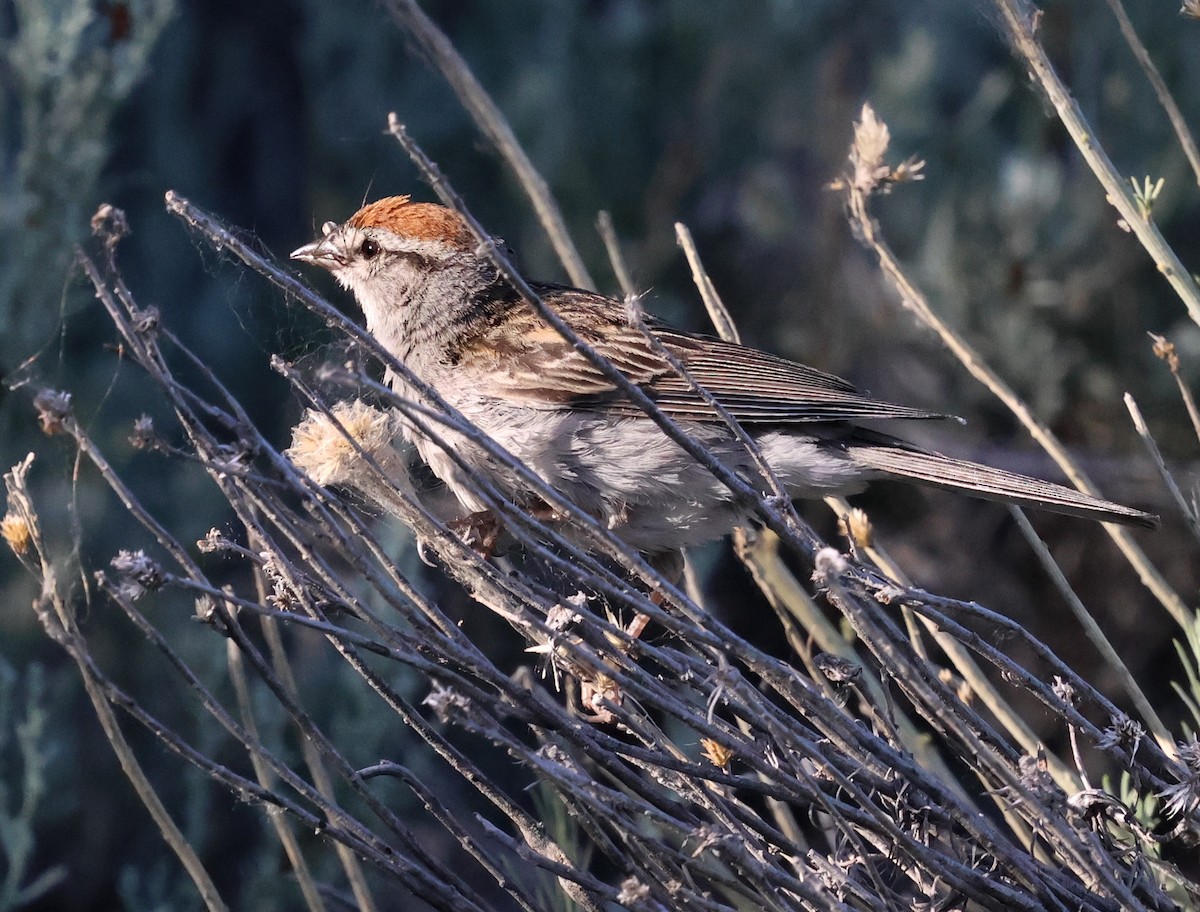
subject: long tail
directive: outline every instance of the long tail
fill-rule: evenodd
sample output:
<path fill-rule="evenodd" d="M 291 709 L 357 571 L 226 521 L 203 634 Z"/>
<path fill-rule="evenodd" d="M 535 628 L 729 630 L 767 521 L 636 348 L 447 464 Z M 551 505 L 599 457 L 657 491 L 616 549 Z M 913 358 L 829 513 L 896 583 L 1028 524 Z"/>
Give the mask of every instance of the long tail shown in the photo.
<path fill-rule="evenodd" d="M 1061 485 L 972 462 L 899 446 L 850 444 L 846 450 L 853 460 L 862 466 L 923 485 L 962 492 L 978 498 L 1014 504 L 1099 521 L 1154 528 L 1160 523 L 1157 516 L 1091 496 Z"/>

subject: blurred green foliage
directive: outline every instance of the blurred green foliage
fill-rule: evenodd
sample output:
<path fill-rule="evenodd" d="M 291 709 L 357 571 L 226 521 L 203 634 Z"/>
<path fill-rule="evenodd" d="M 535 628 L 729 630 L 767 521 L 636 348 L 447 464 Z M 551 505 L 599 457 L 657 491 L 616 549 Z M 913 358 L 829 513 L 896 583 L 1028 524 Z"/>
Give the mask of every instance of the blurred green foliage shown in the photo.
<path fill-rule="evenodd" d="M 747 340 L 847 376 L 880 394 L 969 416 L 969 430 L 947 432 L 960 452 L 1000 447 L 999 462 L 1034 471 L 1007 442 L 1012 422 L 894 307 L 823 186 L 840 172 L 858 107 L 868 97 L 893 131 L 895 156 L 927 159 L 927 181 L 902 190 L 881 208 L 886 233 L 943 311 L 1087 460 L 1092 453 L 1108 494 L 1153 503 L 1156 489 L 1122 459 L 1133 450 L 1119 395 L 1133 389 L 1170 456 L 1189 459 L 1193 450 L 1167 375 L 1148 354 L 1147 329 L 1170 335 L 1195 377 L 1200 334 L 1104 201 L 1103 194 L 977 5 L 945 0 L 906 4 L 838 0 L 502 2 L 425 4 L 496 99 L 552 188 L 603 290 L 616 291 L 592 225 L 598 209 L 610 209 L 650 309 L 687 326 L 704 324 L 670 225 L 685 221 Z M 121 251 L 127 281 L 142 305 L 158 305 L 165 323 L 197 350 L 281 444 L 299 409 L 265 365 L 272 351 L 294 359 L 325 357 L 323 332 L 271 291 L 198 248 L 161 205 L 170 187 L 253 234 L 264 248 L 283 253 L 309 239 L 323 220 L 344 218 L 364 199 L 398 192 L 431 197 L 382 127 L 395 109 L 488 226 L 514 246 L 533 276 L 562 278 L 519 189 L 443 85 L 373 3 L 123 0 L 9 0 L 0 4 L 5 55 L 0 100 L 0 334 L 0 368 L 12 390 L 0 392 L 0 453 L 6 466 L 37 448 L 46 522 L 64 555 L 76 551 L 86 574 L 145 538 L 91 476 L 71 485 L 68 450 L 37 435 L 28 386 L 47 383 L 75 391 L 77 412 L 111 454 L 133 466 L 145 504 L 200 536 L 228 518 L 211 485 L 123 442 L 132 420 L 151 406 L 110 349 L 114 332 L 71 272 L 72 245 L 86 239 L 89 215 L 105 200 L 126 209 L 134 232 Z M 87 783 L 57 784 L 85 824 L 45 821 L 29 871 L 65 866 L 72 875 L 53 895 L 54 908 L 187 908 L 193 893 L 131 796 L 79 697 L 62 696 L 55 709 L 78 716 L 62 746 L 75 756 L 46 771 L 68 779 L 86 770 Z M 1200 262 L 1197 186 L 1105 5 L 1066 0 L 1049 4 L 1041 27 L 1049 48 L 1120 170 L 1167 179 L 1153 214 L 1186 263 Z M 241 908 L 289 908 L 294 899 L 279 853 L 256 815 L 199 778 L 158 771 L 164 789 L 184 796 L 185 827 Z M 982 579 L 976 549 L 1013 556 L 996 519 L 965 526 L 956 505 L 899 548 L 923 582 L 1008 607 L 1033 604 L 1027 556 Z M 1129 4 L 1129 12 L 1190 122 L 1200 126 L 1200 25 L 1181 22 L 1165 4 Z M 0 554 L 0 648 L 17 668 L 61 658 L 33 627 L 30 586 Z M 122 662 L 135 634 L 94 601 L 89 622 L 101 658 L 150 691 L 161 662 Z M 1114 602 L 1108 622 L 1133 634 L 1142 597 L 1135 584 L 1095 574 L 1087 584 Z M 396 736 L 372 725 L 369 705 L 339 704 L 332 684 L 330 714 L 368 751 Z M 1167 550 L 1170 577 L 1189 593 L 1196 584 L 1186 556 Z M 191 658 L 219 683 L 222 662 L 205 639 Z M 882 515 L 899 524 L 915 501 L 903 498 Z M 1170 644 L 1145 643 L 1141 660 L 1151 664 Z M 311 674 L 339 674 L 327 657 L 314 658 Z M 1079 549 L 1096 543 L 1087 530 L 1074 532 Z M 186 608 L 163 624 L 189 624 Z"/>

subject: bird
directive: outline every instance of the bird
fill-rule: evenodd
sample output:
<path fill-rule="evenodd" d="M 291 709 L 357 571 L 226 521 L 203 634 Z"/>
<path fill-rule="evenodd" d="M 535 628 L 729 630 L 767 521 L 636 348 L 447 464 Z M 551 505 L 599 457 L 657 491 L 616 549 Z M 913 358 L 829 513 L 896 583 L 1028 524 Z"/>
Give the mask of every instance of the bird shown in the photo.
<path fill-rule="evenodd" d="M 682 549 L 718 539 L 750 518 L 752 509 L 667 435 L 635 402 L 545 320 L 498 270 L 456 210 L 395 195 L 365 205 L 343 223 L 325 222 L 321 237 L 292 252 L 292 259 L 324 268 L 355 297 L 374 340 L 543 481 L 637 552 L 666 561 Z M 566 285 L 529 281 L 527 285 L 589 345 L 613 364 L 662 411 L 742 478 L 759 477 L 748 450 L 695 387 L 705 388 L 744 429 L 793 500 L 859 493 L 871 481 L 892 479 L 1091 520 L 1154 528 L 1159 517 L 1057 484 L 925 449 L 878 428 L 900 421 L 946 418 L 938 412 L 875 399 L 837 376 L 748 346 L 682 330 L 647 316 L 643 325 L 691 376 L 686 380 L 650 341 L 622 300 Z M 461 433 L 439 430 L 440 444 L 408 420 L 402 433 L 470 515 L 487 515 L 488 503 L 470 477 L 485 478 L 511 502 L 534 511 L 545 505 L 518 474 Z M 403 377 L 389 370 L 386 379 L 401 396 L 420 398 Z"/>

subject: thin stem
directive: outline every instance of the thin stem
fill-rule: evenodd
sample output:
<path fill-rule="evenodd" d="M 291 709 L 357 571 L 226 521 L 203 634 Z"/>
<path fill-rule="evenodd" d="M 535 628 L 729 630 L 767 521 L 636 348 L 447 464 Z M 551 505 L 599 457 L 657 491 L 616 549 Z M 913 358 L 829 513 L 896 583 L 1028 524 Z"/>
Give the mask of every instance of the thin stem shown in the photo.
<path fill-rule="evenodd" d="M 608 211 L 604 210 L 598 214 L 596 225 L 597 230 L 605 246 L 608 257 L 622 294 L 628 299 L 636 298 L 638 293 L 630 273 L 624 256 L 621 250 L 620 244 L 611 215 Z"/>
<path fill-rule="evenodd" d="M 992 0 L 1012 48 L 1030 68 L 1033 77 L 1042 88 L 1083 157 L 1103 187 L 1108 202 L 1116 208 L 1124 222 L 1152 257 L 1157 267 L 1177 293 L 1194 321 L 1200 324 L 1200 291 L 1190 273 L 1162 236 L 1156 224 L 1142 214 L 1132 194 L 1128 180 L 1120 175 L 1096 139 L 1096 134 L 1055 69 L 1037 35 L 1041 13 L 1023 0 Z"/>
<path fill-rule="evenodd" d="M 1196 181 L 1200 185 L 1200 152 L 1183 115 L 1145 47 L 1139 38 L 1120 0 L 1106 0 L 1117 21 L 1122 34 L 1150 83 L 1174 130 L 1179 143 L 1193 171 Z"/>
<path fill-rule="evenodd" d="M 1174 740 L 1131 673 L 1102 630 L 1073 589 L 1047 547 L 1019 507 L 1010 505 L 1008 509 L 1045 570 L 1083 628 L 1086 635 L 1116 675 L 1122 686 L 1154 735 L 1164 749 L 1171 749 Z"/>
<path fill-rule="evenodd" d="M 572 283 L 579 288 L 594 289 L 593 281 L 567 230 L 559 208 L 546 183 L 521 146 L 507 120 L 446 36 L 424 12 L 415 0 L 386 0 L 385 5 L 397 23 L 411 35 L 443 75 L 477 125 L 512 168 L 526 193 Z"/>
<path fill-rule="evenodd" d="M 883 275 L 899 296 L 902 304 L 923 323 L 935 331 L 946 347 L 972 376 L 982 384 L 1010 410 L 1033 438 L 1051 457 L 1078 489 L 1093 496 L 1099 496 L 1099 491 L 1048 427 L 1034 416 L 1030 408 L 961 335 L 936 314 L 925 295 L 915 286 L 881 235 L 875 219 L 869 214 L 867 194 L 851 186 L 848 195 L 850 213 L 863 244 L 876 255 Z M 1129 530 L 1117 524 L 1103 523 L 1103 527 L 1137 573 L 1140 580 L 1181 627 L 1186 627 L 1191 615 L 1185 604 L 1137 544 Z M 1010 0 L 996 0 L 1004 4 Z"/>

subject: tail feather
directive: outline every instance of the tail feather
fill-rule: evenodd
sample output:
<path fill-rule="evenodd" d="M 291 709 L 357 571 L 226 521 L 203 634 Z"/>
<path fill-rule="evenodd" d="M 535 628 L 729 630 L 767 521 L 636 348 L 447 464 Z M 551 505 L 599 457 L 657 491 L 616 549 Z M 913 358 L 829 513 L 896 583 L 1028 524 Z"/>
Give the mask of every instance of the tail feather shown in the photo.
<path fill-rule="evenodd" d="M 1157 516 L 1098 498 L 1058 484 L 943 455 L 895 446 L 850 444 L 846 449 L 852 459 L 862 466 L 923 485 L 962 492 L 983 499 L 1009 503 L 1099 521 L 1154 528 L 1160 523 Z"/>

